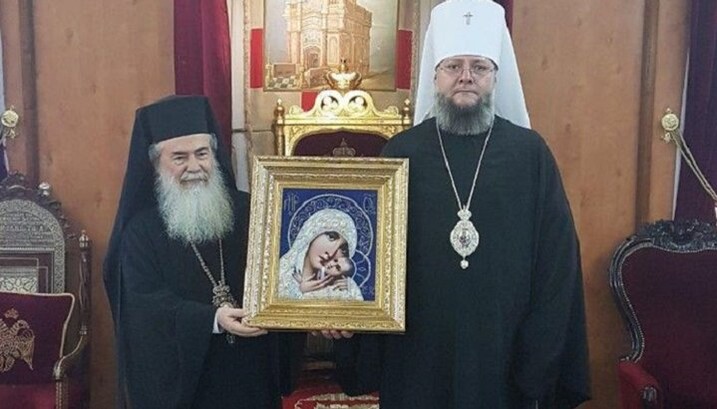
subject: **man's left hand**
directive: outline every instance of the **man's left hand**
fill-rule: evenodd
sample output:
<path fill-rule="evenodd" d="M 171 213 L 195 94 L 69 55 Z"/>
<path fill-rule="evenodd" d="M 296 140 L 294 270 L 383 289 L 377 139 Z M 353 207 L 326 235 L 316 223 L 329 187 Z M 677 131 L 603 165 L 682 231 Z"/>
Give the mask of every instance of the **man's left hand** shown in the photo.
<path fill-rule="evenodd" d="M 226 332 L 243 337 L 254 337 L 264 335 L 268 333 L 266 330 L 248 325 L 241 320 L 246 316 L 246 311 L 240 308 L 220 307 L 217 311 L 217 322 Z"/>

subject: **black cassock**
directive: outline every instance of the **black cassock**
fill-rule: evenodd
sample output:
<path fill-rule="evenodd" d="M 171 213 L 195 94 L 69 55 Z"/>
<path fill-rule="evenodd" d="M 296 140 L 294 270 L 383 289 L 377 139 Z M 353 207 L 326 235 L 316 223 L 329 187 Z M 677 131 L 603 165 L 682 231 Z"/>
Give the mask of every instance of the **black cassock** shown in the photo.
<path fill-rule="evenodd" d="M 176 408 L 252 408 L 279 408 L 280 380 L 285 380 L 287 365 L 282 361 L 281 346 L 288 344 L 276 334 L 250 338 L 235 337 L 235 344 L 229 344 L 224 334 L 212 334 L 215 309 L 212 305 L 212 287 L 191 247 L 169 238 L 157 209 L 150 209 L 137 214 L 125 230 L 122 242 L 122 276 L 120 337 L 122 356 L 125 366 L 130 405 L 133 409 Z M 246 194 L 233 192 L 236 210 L 234 232 L 223 240 L 226 276 L 234 296 L 241 303 L 245 263 L 249 205 Z M 219 280 L 220 270 L 218 241 L 197 246 L 215 279 Z"/>
<path fill-rule="evenodd" d="M 384 149 L 383 156 L 410 158 L 409 207 L 407 268 L 406 333 L 402 335 L 357 335 L 352 339 L 337 342 L 336 349 L 339 380 L 350 395 L 379 389 L 381 409 L 491 409 L 536 408 L 572 408 L 590 397 L 579 247 L 570 210 L 553 156 L 541 136 L 497 117 L 484 158 L 471 206 L 472 220 L 480 234 L 480 243 L 464 271 L 460 266 L 461 257 L 453 250 L 448 238 L 457 221 L 458 206 L 440 150 L 434 118 L 392 138 Z M 466 202 L 485 135 L 463 136 L 443 133 L 445 147 L 462 203 Z"/>

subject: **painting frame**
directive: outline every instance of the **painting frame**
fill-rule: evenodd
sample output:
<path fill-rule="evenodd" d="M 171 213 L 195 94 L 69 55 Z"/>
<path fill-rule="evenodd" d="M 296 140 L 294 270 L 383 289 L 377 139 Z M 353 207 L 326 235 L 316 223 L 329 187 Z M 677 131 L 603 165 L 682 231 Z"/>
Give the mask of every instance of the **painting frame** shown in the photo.
<path fill-rule="evenodd" d="M 254 158 L 248 252 L 243 303 L 248 324 L 261 328 L 285 330 L 309 330 L 332 329 L 360 332 L 380 332 L 393 333 L 405 331 L 405 308 L 408 160 L 381 158 L 332 158 L 262 156 Z M 320 259 L 312 255 L 321 234 L 329 234 L 320 226 L 322 218 L 331 221 L 330 225 L 346 248 L 351 249 L 344 255 L 349 262 L 349 275 L 336 278 L 334 282 L 354 283 L 350 286 L 328 285 L 319 290 L 297 291 L 301 283 L 320 281 L 319 272 L 308 265 Z M 358 215 L 375 213 L 375 220 L 363 219 Z M 359 291 L 358 298 L 345 296 L 352 293 L 352 289 Z M 369 198 L 359 205 L 356 197 Z M 352 228 L 347 230 L 341 229 L 348 224 Z"/>

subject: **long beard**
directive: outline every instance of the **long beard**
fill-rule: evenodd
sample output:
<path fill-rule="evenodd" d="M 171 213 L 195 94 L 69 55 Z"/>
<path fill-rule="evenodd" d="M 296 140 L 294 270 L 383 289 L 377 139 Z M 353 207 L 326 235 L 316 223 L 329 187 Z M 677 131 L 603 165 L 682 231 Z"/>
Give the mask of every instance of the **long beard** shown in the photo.
<path fill-rule="evenodd" d="M 483 96 L 477 104 L 467 107 L 458 107 L 447 97 L 436 91 L 434 98 L 435 102 L 433 108 L 433 113 L 440 128 L 448 132 L 459 135 L 479 134 L 485 132 L 489 129 L 493 122 L 495 114 L 494 109 L 494 97 L 492 92 Z"/>
<path fill-rule="evenodd" d="M 225 186 L 223 174 L 219 168 L 215 168 L 208 178 L 206 183 L 196 183 L 187 188 L 183 188 L 171 175 L 161 172 L 156 179 L 155 190 L 158 199 L 159 211 L 164 221 L 169 236 L 185 243 L 199 243 L 217 240 L 223 237 L 233 229 L 234 217 L 231 197 Z"/>

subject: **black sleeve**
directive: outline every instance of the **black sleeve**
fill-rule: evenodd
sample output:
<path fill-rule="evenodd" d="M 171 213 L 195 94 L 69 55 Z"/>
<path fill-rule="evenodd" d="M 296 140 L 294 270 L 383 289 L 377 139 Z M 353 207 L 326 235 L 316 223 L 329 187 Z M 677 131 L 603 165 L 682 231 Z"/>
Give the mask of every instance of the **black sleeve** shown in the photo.
<path fill-rule="evenodd" d="M 125 360 L 127 384 L 130 401 L 134 408 L 171 407 L 183 407 L 190 403 L 198 382 L 209 346 L 215 310 L 212 305 L 183 299 L 172 292 L 168 286 L 166 277 L 162 277 L 161 260 L 169 256 L 156 246 L 153 238 L 154 232 L 139 223 L 133 223 L 125 231 L 121 249 L 122 299 L 120 331 Z"/>
<path fill-rule="evenodd" d="M 547 146 L 542 141 L 539 155 L 540 195 L 536 211 L 535 244 L 530 309 L 521 326 L 518 336 L 515 379 L 524 396 L 532 400 L 541 400 L 542 407 L 559 408 L 572 408 L 589 398 L 589 385 L 587 345 L 579 245 L 569 206 L 555 161 Z"/>

